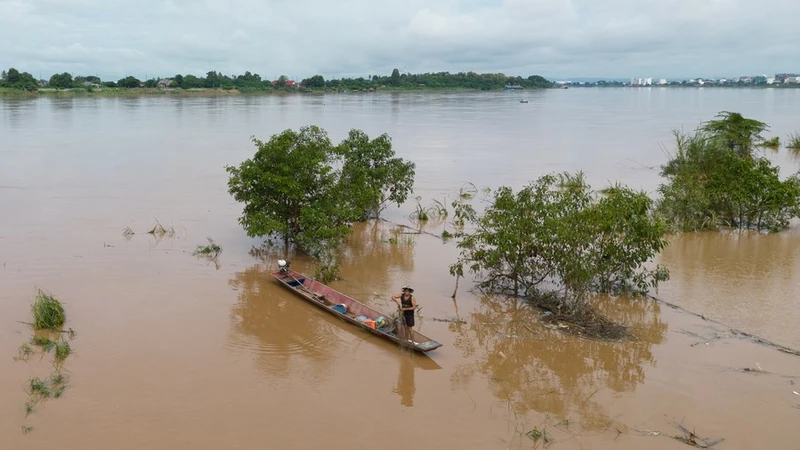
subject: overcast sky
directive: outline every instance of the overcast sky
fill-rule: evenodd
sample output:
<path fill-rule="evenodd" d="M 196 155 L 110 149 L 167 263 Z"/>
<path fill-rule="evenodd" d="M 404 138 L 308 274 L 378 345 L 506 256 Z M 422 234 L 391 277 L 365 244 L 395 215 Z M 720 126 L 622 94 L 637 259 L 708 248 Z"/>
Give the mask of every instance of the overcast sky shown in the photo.
<path fill-rule="evenodd" d="M 707 77 L 800 71 L 800 0 L 240 0 L 0 0 L 0 66 L 17 68 L 45 78 L 63 71 L 115 80 L 129 73 L 140 78 L 215 71 L 236 75 L 248 70 L 270 79 L 281 74 L 302 78 L 318 73 L 328 77 L 389 74 L 394 66 L 405 72 L 461 71 L 496 72 L 517 75 L 540 74 L 551 79 L 570 77 Z"/>

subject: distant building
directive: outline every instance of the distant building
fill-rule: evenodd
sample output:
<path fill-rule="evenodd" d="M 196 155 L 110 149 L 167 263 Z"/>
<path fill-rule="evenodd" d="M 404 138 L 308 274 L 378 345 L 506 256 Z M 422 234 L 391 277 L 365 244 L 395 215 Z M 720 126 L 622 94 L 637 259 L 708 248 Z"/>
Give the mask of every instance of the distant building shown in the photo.
<path fill-rule="evenodd" d="M 523 90 L 523 87 L 522 87 L 518 85 L 505 85 L 505 89 L 508 90 Z"/>
<path fill-rule="evenodd" d="M 668 83 L 666 79 L 662 78 L 663 79 L 659 79 L 658 84 L 659 85 L 667 85 Z"/>

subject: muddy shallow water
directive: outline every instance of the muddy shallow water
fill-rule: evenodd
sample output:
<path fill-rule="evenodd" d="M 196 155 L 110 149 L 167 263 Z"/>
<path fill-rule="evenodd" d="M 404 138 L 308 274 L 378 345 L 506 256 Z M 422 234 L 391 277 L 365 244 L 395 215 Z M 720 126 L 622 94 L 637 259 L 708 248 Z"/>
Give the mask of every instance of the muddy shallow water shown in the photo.
<path fill-rule="evenodd" d="M 455 301 L 447 266 L 457 254 L 454 246 L 427 235 L 406 235 L 397 245 L 387 242 L 395 231 L 390 223 L 359 224 L 342 255 L 344 279 L 334 287 L 389 312 L 387 298 L 404 283 L 415 286 L 422 309 L 419 330 L 445 345 L 428 357 L 409 355 L 319 311 L 270 281 L 276 255 L 248 253 L 260 241 L 247 238 L 236 221 L 241 208 L 226 194 L 223 167 L 252 155 L 248 135 L 265 137 L 284 128 L 317 122 L 339 140 L 350 126 L 392 134 L 398 153 L 418 163 L 417 190 L 424 203 L 456 192 L 467 181 L 480 186 L 519 185 L 547 171 L 583 169 L 596 185 L 613 178 L 651 191 L 658 184 L 657 172 L 644 168 L 664 161 L 658 143 L 668 144 L 670 127 L 691 127 L 722 109 L 738 110 L 772 124 L 775 135 L 786 135 L 800 110 L 796 91 L 578 90 L 526 93 L 531 103 L 518 104 L 518 94 L 293 97 L 77 99 L 0 102 L 0 286 L 0 399 L 0 448 L 126 449 L 309 448 L 529 448 L 535 443 L 523 434 L 537 427 L 553 439 L 552 448 L 689 448 L 669 436 L 681 434 L 672 422 L 681 422 L 702 437 L 726 439 L 716 448 L 795 448 L 798 434 L 800 358 L 733 336 L 727 327 L 648 300 L 599 300 L 599 306 L 610 316 L 633 326 L 635 343 L 605 343 L 581 340 L 540 324 L 537 314 L 518 304 L 472 295 L 463 281 Z M 800 230 L 770 236 L 702 234 L 675 237 L 660 258 L 673 274 L 657 296 L 705 317 L 798 349 Z M 51 291 L 66 304 L 69 325 L 78 333 L 65 369 L 71 379 L 63 397 L 42 403 L 25 419 L 26 379 L 50 374 L 49 358 L 14 361 L 18 346 L 30 336 L 28 304 L 37 285 Z M 208 235 L 224 248 L 217 265 L 189 254 Z M 157 219 L 176 233 L 159 239 L 146 233 Z M 798 167 L 790 155 L 782 151 L 774 155 L 788 174 Z M 385 215 L 404 224 L 414 202 Z M 292 267 L 301 270 L 312 268 L 300 257 Z M 436 232 L 447 225 L 431 223 L 425 229 Z M 127 239 L 121 232 L 126 226 L 137 232 Z M 744 372 L 748 367 L 762 367 L 763 373 Z M 438 322 L 457 317 L 467 323 Z"/>

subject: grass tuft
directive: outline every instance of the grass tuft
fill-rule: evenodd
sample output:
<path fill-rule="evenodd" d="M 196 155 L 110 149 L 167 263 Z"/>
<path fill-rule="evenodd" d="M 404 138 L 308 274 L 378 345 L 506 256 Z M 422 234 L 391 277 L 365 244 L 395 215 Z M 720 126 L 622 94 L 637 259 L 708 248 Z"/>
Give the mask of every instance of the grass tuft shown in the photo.
<path fill-rule="evenodd" d="M 31 344 L 41 348 L 41 351 L 48 352 L 54 349 L 57 343 L 50 338 L 51 337 L 39 335 L 34 335 L 31 339 Z"/>
<path fill-rule="evenodd" d="M 777 150 L 780 146 L 780 138 L 776 136 L 768 140 L 765 140 L 761 145 L 761 146 L 775 150 Z"/>
<path fill-rule="evenodd" d="M 68 341 L 62 338 L 57 342 L 54 343 L 55 355 L 55 361 L 58 363 L 63 362 L 72 352 L 70 344 Z"/>
<path fill-rule="evenodd" d="M 172 237 L 175 235 L 175 231 L 173 227 L 171 227 L 168 229 L 163 226 L 156 218 L 156 225 L 149 231 L 146 233 L 158 237 L 165 237 L 163 236 Z"/>
<path fill-rule="evenodd" d="M 29 394 L 34 398 L 39 397 L 37 398 L 44 399 L 49 398 L 52 394 L 49 386 L 47 382 L 42 380 L 37 377 L 32 377 L 29 381 Z"/>
<path fill-rule="evenodd" d="M 28 343 L 24 343 L 20 345 L 18 352 L 18 357 L 13 358 L 16 360 L 26 360 L 35 353 L 32 347 Z"/>
<path fill-rule="evenodd" d="M 221 247 L 215 243 L 213 239 L 207 236 L 208 244 L 206 245 L 199 245 L 196 249 L 193 254 L 196 256 L 205 256 L 213 259 L 217 257 L 222 251 Z"/>
<path fill-rule="evenodd" d="M 36 297 L 31 306 L 31 312 L 33 316 L 33 325 L 34 329 L 46 329 L 57 330 L 65 323 L 66 317 L 64 308 L 62 304 L 50 294 L 38 289 Z"/>
<path fill-rule="evenodd" d="M 785 143 L 786 148 L 794 150 L 800 150 L 800 133 L 790 133 L 788 136 L 786 144 Z"/>
<path fill-rule="evenodd" d="M 33 427 L 23 425 L 21 428 L 22 429 L 22 433 L 25 435 L 29 433 L 33 430 Z"/>

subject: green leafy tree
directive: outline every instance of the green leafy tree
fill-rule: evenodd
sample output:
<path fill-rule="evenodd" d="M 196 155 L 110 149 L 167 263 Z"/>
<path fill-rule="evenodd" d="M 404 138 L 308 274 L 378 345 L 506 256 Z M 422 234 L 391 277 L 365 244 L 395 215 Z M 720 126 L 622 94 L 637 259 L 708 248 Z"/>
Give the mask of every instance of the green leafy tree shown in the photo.
<path fill-rule="evenodd" d="M 800 205 L 800 173 L 781 181 L 778 168 L 766 158 L 754 156 L 754 148 L 762 139 L 759 134 L 767 127 L 763 123 L 744 118 L 735 113 L 722 113 L 723 121 L 707 123 L 695 133 L 690 135 L 675 133 L 677 152 L 662 168 L 661 175 L 667 180 L 657 188 L 661 196 L 658 203 L 658 213 L 675 230 L 692 231 L 725 227 L 776 231 L 787 228 L 791 219 L 798 216 Z"/>
<path fill-rule="evenodd" d="M 315 75 L 307 79 L 302 80 L 301 84 L 306 87 L 313 88 L 321 88 L 325 87 L 325 82 L 324 78 L 320 75 Z"/>
<path fill-rule="evenodd" d="M 49 81 L 49 86 L 58 89 L 70 89 L 74 86 L 72 75 L 68 73 L 64 72 L 64 73 L 52 75 Z"/>
<path fill-rule="evenodd" d="M 326 132 L 315 126 L 306 126 L 297 131 L 288 130 L 273 136 L 266 143 L 253 138 L 257 151 L 254 157 L 243 162 L 237 167 L 225 167 L 229 174 L 229 191 L 237 201 L 245 203 L 244 210 L 240 222 L 250 236 L 265 236 L 272 235 L 283 238 L 285 245 L 294 244 L 301 250 L 316 256 L 339 244 L 349 231 L 355 214 L 338 185 L 338 175 L 332 166 L 334 159 L 333 147 Z"/>
<path fill-rule="evenodd" d="M 393 70 L 389 79 L 389 83 L 388 84 L 392 86 L 400 86 L 401 82 L 401 78 L 399 70 L 396 68 Z"/>
<path fill-rule="evenodd" d="M 38 83 L 30 73 L 26 72 L 20 73 L 16 68 L 10 68 L 0 80 L 0 86 L 6 87 L 12 89 L 34 91 L 38 88 Z"/>
<path fill-rule="evenodd" d="M 399 206 L 406 201 L 413 188 L 415 172 L 415 164 L 397 157 L 392 147 L 391 139 L 387 134 L 383 134 L 372 140 L 362 130 L 350 130 L 348 137 L 337 146 L 336 151 L 344 160 L 341 172 L 342 189 L 346 191 L 362 219 L 376 219 L 389 203 L 395 203 Z"/>
<path fill-rule="evenodd" d="M 766 124 L 757 120 L 744 117 L 739 113 L 723 111 L 717 114 L 718 119 L 706 122 L 700 129 L 701 132 L 705 132 L 711 138 L 720 140 L 722 144 L 741 157 L 746 158 L 753 158 L 752 152 L 755 146 L 765 141 L 761 133 L 769 128 Z"/>
<path fill-rule="evenodd" d="M 489 291 L 529 297 L 542 305 L 546 303 L 560 311 L 571 314 L 585 309 L 592 293 L 644 293 L 668 278 L 668 270 L 659 266 L 651 270 L 644 265 L 666 246 L 663 223 L 652 216 L 652 201 L 644 192 L 635 192 L 623 186 L 615 186 L 596 194 L 579 174 L 545 175 L 517 192 L 508 187 L 499 188 L 486 211 L 479 215 L 468 203 L 454 202 L 456 220 L 470 225 L 473 231 L 457 233 L 460 256 L 450 268 L 451 274 L 462 277 L 468 272 L 478 276 L 479 286 Z"/>
<path fill-rule="evenodd" d="M 117 86 L 125 88 L 136 88 L 141 87 L 142 84 L 140 80 L 132 76 L 128 76 L 122 79 L 117 82 Z"/>
<path fill-rule="evenodd" d="M 176 87 L 181 88 L 183 87 L 183 75 L 179 74 L 178 74 L 173 77 L 173 81 Z"/>

